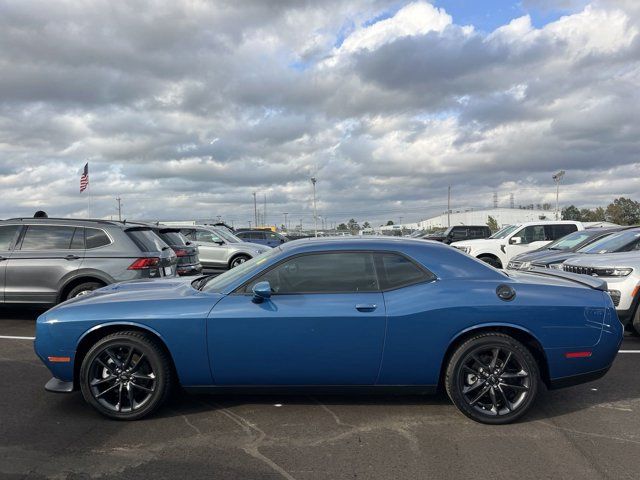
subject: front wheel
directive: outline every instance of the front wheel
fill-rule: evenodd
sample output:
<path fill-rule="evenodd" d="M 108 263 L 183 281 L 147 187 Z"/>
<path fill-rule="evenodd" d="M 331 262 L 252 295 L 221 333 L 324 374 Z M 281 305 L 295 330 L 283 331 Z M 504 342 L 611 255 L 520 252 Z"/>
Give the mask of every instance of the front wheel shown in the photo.
<path fill-rule="evenodd" d="M 500 260 L 492 256 L 486 255 L 482 255 L 478 257 L 478 259 L 498 269 L 502 269 L 504 267 L 503 266 Z"/>
<path fill-rule="evenodd" d="M 478 422 L 490 424 L 506 424 L 514 421 L 526 413 L 534 403 L 539 387 L 539 369 L 536 361 L 528 349 L 521 343 L 508 335 L 496 333 L 484 333 L 471 338 L 456 349 L 449 362 L 446 373 L 445 384 L 448 395 L 459 410 L 468 417 Z"/>
<path fill-rule="evenodd" d="M 234 268 L 244 263 L 250 259 L 251 257 L 247 255 L 239 255 L 232 260 L 230 264 L 230 268 Z"/>
<path fill-rule="evenodd" d="M 121 420 L 132 420 L 139 419 L 152 413 L 165 401 L 169 394 L 172 379 L 170 359 L 164 349 L 149 335 L 136 331 L 122 331 L 107 336 L 98 341 L 85 356 L 81 367 L 79 379 L 82 393 L 85 400 L 102 414 L 108 417 Z"/>

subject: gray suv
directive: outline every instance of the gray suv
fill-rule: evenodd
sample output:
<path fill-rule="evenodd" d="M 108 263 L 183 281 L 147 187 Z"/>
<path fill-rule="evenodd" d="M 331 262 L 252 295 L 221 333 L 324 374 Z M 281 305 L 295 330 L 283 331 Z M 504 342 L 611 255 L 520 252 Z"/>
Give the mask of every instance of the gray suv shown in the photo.
<path fill-rule="evenodd" d="M 18 218 L 0 221 L 0 303 L 22 303 L 55 304 L 112 283 L 143 278 L 157 278 L 167 276 L 175 276 L 177 260 L 174 252 L 150 228 L 109 221 L 40 218 Z"/>
<path fill-rule="evenodd" d="M 231 233 L 224 229 L 220 228 L 205 226 L 181 226 L 179 231 L 199 247 L 199 256 L 201 264 L 205 267 L 210 268 L 233 268 L 258 255 L 259 255 L 271 249 L 267 246 L 245 242 Z"/>

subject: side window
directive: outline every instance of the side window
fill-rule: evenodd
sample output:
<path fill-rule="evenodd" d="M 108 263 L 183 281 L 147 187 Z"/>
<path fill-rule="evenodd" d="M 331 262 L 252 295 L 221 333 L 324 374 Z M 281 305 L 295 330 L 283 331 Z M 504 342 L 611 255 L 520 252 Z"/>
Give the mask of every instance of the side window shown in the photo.
<path fill-rule="evenodd" d="M 7 225 L 5 226 L 0 226 L 0 251 L 4 251 L 9 250 L 12 244 L 18 230 L 20 226 L 16 225 Z"/>
<path fill-rule="evenodd" d="M 75 228 L 75 231 L 71 242 L 70 249 L 85 249 L 85 229 L 81 227 Z"/>
<path fill-rule="evenodd" d="M 274 294 L 327 293 L 347 293 L 370 292 L 378 291 L 379 287 L 375 271 L 372 253 L 354 252 L 342 253 L 320 253 L 304 255 L 292 258 L 277 266 L 250 282 L 244 290 L 247 294 L 257 282 L 268 281 Z"/>
<path fill-rule="evenodd" d="M 420 268 L 410 260 L 398 254 L 386 253 L 376 255 L 377 264 L 382 290 L 388 290 L 423 282 L 435 280 L 436 277 L 432 273 Z"/>
<path fill-rule="evenodd" d="M 71 241 L 75 231 L 75 227 L 47 225 L 31 225 L 28 226 L 21 245 L 21 250 L 61 250 L 70 248 Z"/>
<path fill-rule="evenodd" d="M 210 243 L 218 243 L 222 242 L 222 239 L 213 233 L 209 231 L 201 230 L 197 230 L 196 233 L 196 240 L 201 242 Z"/>
<path fill-rule="evenodd" d="M 526 227 L 514 236 L 520 236 L 522 239 L 522 244 L 528 244 L 534 242 L 547 240 L 545 233 L 545 229 L 543 225 L 532 225 Z"/>
<path fill-rule="evenodd" d="M 268 240 L 272 240 L 279 241 L 280 239 L 280 237 L 275 233 L 271 232 L 267 232 L 266 235 Z"/>
<path fill-rule="evenodd" d="M 86 235 L 86 248 L 89 249 L 101 247 L 107 245 L 111 244 L 111 241 L 107 234 L 101 229 L 87 228 L 85 229 Z"/>
<path fill-rule="evenodd" d="M 187 238 L 192 241 L 196 241 L 196 239 L 195 230 L 191 229 L 181 229 L 180 232 L 181 233 Z"/>
<path fill-rule="evenodd" d="M 454 228 L 452 232 L 452 238 L 455 239 L 463 239 L 468 237 L 468 229 L 466 228 L 460 227 L 462 228 Z"/>
<path fill-rule="evenodd" d="M 547 240 L 556 240 L 565 236 L 577 230 L 577 226 L 572 224 L 562 224 L 560 225 L 550 225 L 546 226 L 547 232 Z"/>

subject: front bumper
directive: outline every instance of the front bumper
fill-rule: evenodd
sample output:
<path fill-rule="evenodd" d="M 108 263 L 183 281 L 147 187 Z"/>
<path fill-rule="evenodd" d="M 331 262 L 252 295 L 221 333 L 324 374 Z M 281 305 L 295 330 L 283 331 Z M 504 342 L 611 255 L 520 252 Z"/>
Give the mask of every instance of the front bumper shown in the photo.
<path fill-rule="evenodd" d="M 70 393 L 74 391 L 74 382 L 66 382 L 54 377 L 45 384 L 45 390 L 50 392 L 59 393 Z"/>

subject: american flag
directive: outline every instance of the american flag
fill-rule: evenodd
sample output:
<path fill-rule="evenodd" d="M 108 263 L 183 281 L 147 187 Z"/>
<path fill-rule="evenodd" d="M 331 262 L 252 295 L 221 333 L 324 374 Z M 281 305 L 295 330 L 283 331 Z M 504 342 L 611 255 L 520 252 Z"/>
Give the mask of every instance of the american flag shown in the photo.
<path fill-rule="evenodd" d="M 86 163 L 84 167 L 83 172 L 80 179 L 80 190 L 81 194 L 84 190 L 86 190 L 89 184 L 89 180 L 88 163 Z"/>

